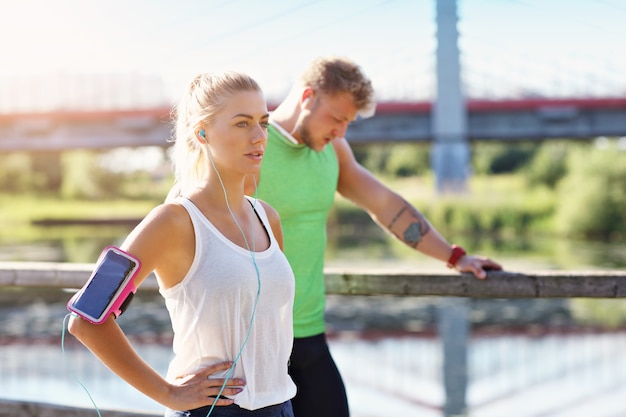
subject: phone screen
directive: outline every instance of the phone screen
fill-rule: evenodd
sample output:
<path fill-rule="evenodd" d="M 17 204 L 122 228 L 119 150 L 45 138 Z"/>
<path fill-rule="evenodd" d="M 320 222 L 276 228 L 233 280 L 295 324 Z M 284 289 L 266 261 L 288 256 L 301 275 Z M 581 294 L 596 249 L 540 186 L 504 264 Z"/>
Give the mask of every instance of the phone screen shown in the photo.
<path fill-rule="evenodd" d="M 98 266 L 93 276 L 78 298 L 73 302 L 73 306 L 77 309 L 96 319 L 102 316 L 125 280 L 136 266 L 136 262 L 122 255 L 111 250 L 106 253 L 102 261 Z"/>

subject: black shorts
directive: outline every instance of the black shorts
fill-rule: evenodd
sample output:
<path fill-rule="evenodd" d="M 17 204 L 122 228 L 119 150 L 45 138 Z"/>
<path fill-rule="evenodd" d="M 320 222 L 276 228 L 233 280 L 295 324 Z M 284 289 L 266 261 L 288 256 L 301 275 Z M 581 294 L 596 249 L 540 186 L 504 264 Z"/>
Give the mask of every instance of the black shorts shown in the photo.
<path fill-rule="evenodd" d="M 297 387 L 296 396 L 292 399 L 292 403 L 295 417 L 349 417 L 349 412 L 347 398 L 344 383 L 329 350 L 326 338 L 324 334 L 301 338 L 295 338 L 289 366 L 289 373 Z"/>

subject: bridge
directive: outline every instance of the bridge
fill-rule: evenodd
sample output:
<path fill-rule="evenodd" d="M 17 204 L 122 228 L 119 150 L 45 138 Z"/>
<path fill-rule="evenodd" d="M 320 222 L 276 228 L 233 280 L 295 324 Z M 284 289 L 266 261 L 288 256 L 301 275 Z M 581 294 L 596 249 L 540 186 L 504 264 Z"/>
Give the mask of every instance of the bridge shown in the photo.
<path fill-rule="evenodd" d="M 55 111 L 8 114 L 0 114 L 0 152 L 26 151 L 53 152 L 75 149 L 97 149 L 104 150 L 119 147 L 135 147 L 152 146 L 167 147 L 171 145 L 170 107 L 166 105 L 140 109 L 126 109 Z M 626 136 L 626 97 L 552 98 L 492 100 L 471 100 L 466 101 L 467 119 L 467 141 L 538 141 L 562 138 L 587 140 L 603 136 Z M 433 104 L 429 102 L 380 102 L 377 107 L 376 114 L 370 118 L 357 120 L 348 130 L 347 138 L 352 144 L 412 142 L 430 143 L 434 140 L 432 117 Z"/>
<path fill-rule="evenodd" d="M 583 96 L 579 89 L 569 96 L 542 94 L 528 84 L 525 76 L 517 89 L 523 96 L 512 99 L 479 99 L 470 95 L 477 90 L 475 78 L 483 73 L 469 68 L 462 72 L 459 44 L 458 18 L 456 0 L 437 0 L 436 5 L 436 48 L 433 67 L 428 70 L 435 79 L 432 86 L 433 97 L 419 102 L 381 102 L 374 118 L 358 120 L 346 134 L 351 143 L 372 143 L 415 142 L 432 143 L 432 162 L 439 190 L 463 190 L 469 171 L 471 141 L 539 141 L 557 138 L 586 140 L 604 136 L 626 136 L 626 91 L 622 82 L 613 82 L 613 75 L 624 73 L 612 69 L 590 79 L 591 89 L 603 85 L 604 97 Z M 49 107 L 43 112 L 6 111 L 8 94 L 0 94 L 0 152 L 22 151 L 59 152 L 68 149 L 105 149 L 117 147 L 169 146 L 171 133 L 169 115 L 170 104 L 162 100 L 151 107 L 145 105 L 148 100 L 163 98 L 159 82 L 121 78 L 113 78 L 117 88 L 110 88 L 106 79 L 95 82 L 87 76 L 69 87 L 53 82 L 58 94 L 49 94 L 46 81 L 22 83 L 28 88 L 15 87 L 10 81 L 10 91 L 20 96 L 17 102 L 21 109 L 29 94 L 35 99 L 36 108 Z M 82 107 L 85 103 L 107 102 L 112 98 L 125 103 L 124 107 Z M 496 79 L 487 75 L 482 83 L 492 88 Z M 557 84 L 561 84 L 563 76 L 559 71 Z"/>

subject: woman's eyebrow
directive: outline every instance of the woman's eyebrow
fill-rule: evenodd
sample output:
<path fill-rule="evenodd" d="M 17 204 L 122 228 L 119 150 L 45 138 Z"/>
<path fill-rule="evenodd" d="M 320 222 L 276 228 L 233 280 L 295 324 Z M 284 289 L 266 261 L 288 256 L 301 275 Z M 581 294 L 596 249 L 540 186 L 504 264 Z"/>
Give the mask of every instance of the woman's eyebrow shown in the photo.
<path fill-rule="evenodd" d="M 247 114 L 240 113 L 232 116 L 232 119 L 240 117 L 249 118 L 247 119 L 252 119 L 253 117 L 251 115 Z"/>
<path fill-rule="evenodd" d="M 243 117 L 249 119 L 253 119 L 255 118 L 251 115 L 242 113 L 240 113 L 232 116 L 232 119 L 234 119 L 238 117 Z M 265 113 L 265 114 L 261 116 L 261 119 L 265 118 L 269 118 L 269 113 Z"/>

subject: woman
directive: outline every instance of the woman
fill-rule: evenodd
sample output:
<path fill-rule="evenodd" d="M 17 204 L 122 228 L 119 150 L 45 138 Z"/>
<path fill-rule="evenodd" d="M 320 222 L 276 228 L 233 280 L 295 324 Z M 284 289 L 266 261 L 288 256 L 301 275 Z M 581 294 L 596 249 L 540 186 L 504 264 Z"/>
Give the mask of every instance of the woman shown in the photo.
<path fill-rule="evenodd" d="M 138 356 L 115 321 L 111 318 L 101 325 L 94 325 L 76 316 L 71 319 L 69 330 L 107 366 L 135 388 L 168 408 L 165 416 L 292 416 L 290 399 L 295 395 L 295 386 L 286 371 L 292 344 L 292 313 L 294 290 L 293 272 L 282 252 L 282 230 L 277 212 L 267 204 L 244 195 L 245 176 L 258 174 L 267 140 L 268 113 L 265 100 L 257 83 L 248 76 L 236 72 L 218 75 L 203 74 L 196 77 L 175 111 L 176 122 L 174 161 L 179 196 L 153 209 L 125 240 L 121 248 L 141 260 L 142 267 L 135 281 L 137 287 L 153 270 L 169 311 L 174 331 L 173 349 L 175 354 L 165 379 Z"/>

